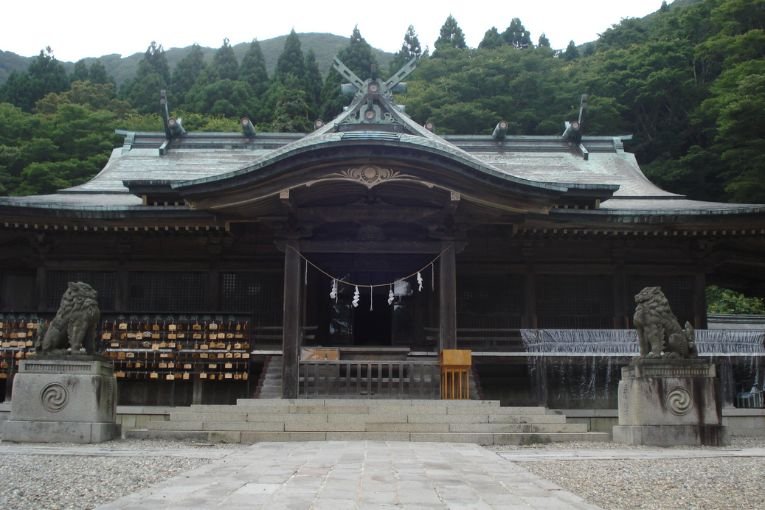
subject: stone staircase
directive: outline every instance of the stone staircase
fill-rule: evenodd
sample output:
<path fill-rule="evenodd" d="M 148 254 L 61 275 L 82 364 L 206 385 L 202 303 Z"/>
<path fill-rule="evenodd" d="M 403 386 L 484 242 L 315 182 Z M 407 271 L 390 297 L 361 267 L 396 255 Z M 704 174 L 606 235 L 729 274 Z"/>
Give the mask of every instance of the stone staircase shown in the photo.
<path fill-rule="evenodd" d="M 169 420 L 149 422 L 148 428 L 126 431 L 126 437 L 248 443 L 271 441 L 376 440 L 439 442 L 464 442 L 488 445 L 544 443 L 562 441 L 609 441 L 609 434 L 588 432 L 586 424 L 567 423 L 565 415 L 540 407 L 500 407 L 498 401 L 393 400 L 331 399 L 284 400 L 278 399 L 239 399 L 236 406 L 216 405 L 195 405 L 175 408 L 169 415 Z"/>
<path fill-rule="evenodd" d="M 282 397 L 282 356 L 276 355 L 268 358 L 261 377 L 259 381 L 255 396 L 261 399 L 277 399 Z"/>

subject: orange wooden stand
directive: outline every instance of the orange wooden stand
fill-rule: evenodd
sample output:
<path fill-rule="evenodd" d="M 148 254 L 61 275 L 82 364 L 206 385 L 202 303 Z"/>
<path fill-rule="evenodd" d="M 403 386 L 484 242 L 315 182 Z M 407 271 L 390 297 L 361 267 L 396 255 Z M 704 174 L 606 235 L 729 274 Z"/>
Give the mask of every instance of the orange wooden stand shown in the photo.
<path fill-rule="evenodd" d="M 469 384 L 469 374 L 472 364 L 472 350 L 446 349 L 440 352 L 441 378 L 441 399 L 452 399 L 457 400 L 466 399 L 470 399 Z"/>

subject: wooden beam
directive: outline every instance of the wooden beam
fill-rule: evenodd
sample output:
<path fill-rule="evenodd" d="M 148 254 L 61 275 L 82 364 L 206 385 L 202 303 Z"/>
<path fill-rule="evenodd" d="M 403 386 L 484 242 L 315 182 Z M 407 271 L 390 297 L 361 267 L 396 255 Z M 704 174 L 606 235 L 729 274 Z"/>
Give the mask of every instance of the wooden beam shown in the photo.
<path fill-rule="evenodd" d="M 403 254 L 439 254 L 442 244 L 437 241 L 360 241 L 350 240 L 328 241 L 309 241 L 303 240 L 300 244 L 303 253 L 343 253 L 350 254 L 354 253 Z M 276 241 L 275 244 L 279 250 L 285 250 L 288 242 Z"/>

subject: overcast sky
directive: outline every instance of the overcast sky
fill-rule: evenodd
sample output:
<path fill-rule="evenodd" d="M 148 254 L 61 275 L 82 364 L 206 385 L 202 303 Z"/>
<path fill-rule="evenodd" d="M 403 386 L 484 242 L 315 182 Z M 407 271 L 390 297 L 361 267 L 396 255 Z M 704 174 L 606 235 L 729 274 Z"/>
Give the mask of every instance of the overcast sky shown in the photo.
<path fill-rule="evenodd" d="M 515 16 L 520 18 L 535 43 L 544 31 L 554 48 L 564 48 L 571 39 L 578 44 L 597 39 L 597 35 L 624 18 L 641 17 L 660 8 L 661 0 L 459 0 L 384 2 L 328 0 L 255 0 L 175 1 L 139 0 L 107 2 L 103 0 L 5 0 L 1 6 L 0 50 L 9 51 L 25 56 L 35 56 L 43 47 L 50 46 L 59 60 L 69 61 L 115 53 L 125 56 L 144 51 L 152 40 L 162 44 L 166 49 L 197 44 L 218 48 L 227 36 L 233 45 L 257 39 L 263 40 L 288 33 L 293 28 L 298 32 L 318 32 L 349 36 L 356 24 L 366 40 L 374 47 L 391 52 L 399 50 L 408 25 L 414 26 L 422 46 L 432 47 L 441 26 L 449 14 L 453 15 L 465 34 L 469 47 L 476 47 L 488 29 L 495 25 L 501 33 Z"/>

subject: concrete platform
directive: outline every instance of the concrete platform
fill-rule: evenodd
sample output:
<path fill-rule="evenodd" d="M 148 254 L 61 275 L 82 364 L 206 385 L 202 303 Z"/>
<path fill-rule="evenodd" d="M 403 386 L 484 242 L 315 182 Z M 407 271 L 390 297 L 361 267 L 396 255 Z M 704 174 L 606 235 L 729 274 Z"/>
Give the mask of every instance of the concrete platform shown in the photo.
<path fill-rule="evenodd" d="M 596 509 L 581 498 L 505 459 L 496 453 L 472 444 L 444 444 L 372 441 L 346 442 L 321 442 L 261 443 L 243 449 L 205 466 L 182 474 L 149 489 L 133 494 L 98 508 L 124 510 L 209 508 L 244 509 L 313 509 L 317 510 L 370 509 L 510 509 L 517 508 Z"/>

